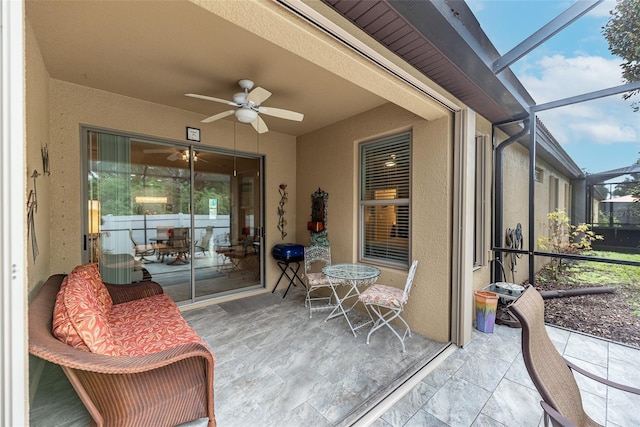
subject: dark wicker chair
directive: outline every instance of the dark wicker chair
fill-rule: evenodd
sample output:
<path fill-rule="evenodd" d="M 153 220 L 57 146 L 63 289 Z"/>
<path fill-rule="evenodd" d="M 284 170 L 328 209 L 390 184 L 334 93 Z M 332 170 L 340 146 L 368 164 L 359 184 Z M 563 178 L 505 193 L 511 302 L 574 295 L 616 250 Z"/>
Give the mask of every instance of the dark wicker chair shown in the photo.
<path fill-rule="evenodd" d="M 52 333 L 52 316 L 56 296 L 65 275 L 59 274 L 50 277 L 29 306 L 29 350 L 31 354 L 53 363 L 60 365 L 93 419 L 92 425 L 103 426 L 171 426 L 202 418 L 209 418 L 208 427 L 215 427 L 213 383 L 215 361 L 211 351 L 203 345 L 195 343 L 186 344 L 145 356 L 131 357 L 117 357 L 91 353 L 68 345 L 55 338 Z M 154 282 L 142 282 L 132 285 L 106 285 L 115 304 L 162 293 L 162 287 Z"/>
<path fill-rule="evenodd" d="M 544 322 L 544 302 L 542 297 L 534 287 L 530 286 L 510 308 L 522 325 L 522 348 L 523 358 L 528 372 L 535 386 L 542 398 L 541 405 L 545 411 L 544 425 L 547 426 L 550 418 L 553 426 L 600 426 L 584 412 L 580 391 L 573 375 L 572 370 L 608 386 L 636 394 L 640 394 L 640 389 L 618 384 L 590 373 L 563 358 L 554 346 L 547 333 Z"/>

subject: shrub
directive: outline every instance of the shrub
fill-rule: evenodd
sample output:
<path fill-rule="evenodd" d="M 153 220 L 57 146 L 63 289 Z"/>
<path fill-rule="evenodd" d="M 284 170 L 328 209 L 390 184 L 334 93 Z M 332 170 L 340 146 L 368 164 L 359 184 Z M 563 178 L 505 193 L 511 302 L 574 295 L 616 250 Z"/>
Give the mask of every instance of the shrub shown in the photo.
<path fill-rule="evenodd" d="M 592 250 L 591 243 L 595 240 L 603 240 L 604 236 L 598 235 L 592 231 L 589 225 L 583 223 L 576 226 L 570 224 L 569 218 L 563 210 L 556 210 L 547 214 L 549 234 L 549 237 L 540 237 L 537 242 L 540 249 L 544 251 L 561 254 L 581 254 L 582 252 Z M 553 258 L 551 262 L 555 279 L 562 266 L 562 258 Z"/>

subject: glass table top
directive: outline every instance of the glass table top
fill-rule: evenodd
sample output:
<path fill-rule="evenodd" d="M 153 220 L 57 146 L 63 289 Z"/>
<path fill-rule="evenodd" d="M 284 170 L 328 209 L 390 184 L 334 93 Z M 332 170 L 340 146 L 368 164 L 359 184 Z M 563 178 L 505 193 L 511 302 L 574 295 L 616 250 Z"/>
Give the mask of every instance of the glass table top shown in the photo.
<path fill-rule="evenodd" d="M 362 264 L 349 264 L 346 263 L 342 264 L 336 264 L 324 267 L 321 271 L 327 276 L 339 279 L 348 280 L 362 280 L 375 278 L 380 275 L 380 270 L 374 267 Z"/>

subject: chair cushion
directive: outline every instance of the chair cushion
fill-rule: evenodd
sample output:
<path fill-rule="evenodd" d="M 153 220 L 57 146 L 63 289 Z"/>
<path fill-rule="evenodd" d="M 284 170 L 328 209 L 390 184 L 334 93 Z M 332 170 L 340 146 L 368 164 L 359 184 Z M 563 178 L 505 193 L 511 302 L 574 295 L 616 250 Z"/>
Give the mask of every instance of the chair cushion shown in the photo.
<path fill-rule="evenodd" d="M 377 284 L 365 290 L 359 297 L 360 301 L 366 304 L 373 304 L 388 307 L 392 307 L 401 308 L 406 301 L 404 301 L 404 294 L 403 290 L 385 285 Z"/>
<path fill-rule="evenodd" d="M 68 276 L 64 278 L 59 291 L 56 297 L 53 314 L 53 320 L 52 331 L 53 335 L 61 341 L 76 348 L 80 348 L 86 351 L 90 351 L 75 329 L 70 319 L 64 303 L 64 298 L 66 289 L 66 285 L 68 281 Z"/>
<path fill-rule="evenodd" d="M 318 272 L 316 273 L 307 273 L 306 276 L 307 284 L 311 286 L 316 286 L 329 285 L 330 283 L 329 279 L 322 273 Z"/>
<path fill-rule="evenodd" d="M 65 279 L 57 296 L 54 308 L 53 331 L 54 336 L 71 346 L 96 353 L 107 354 L 114 354 L 111 328 L 109 324 L 109 309 L 112 305 L 112 300 L 100 277 L 97 267 L 93 264 L 87 264 L 75 268 Z"/>
<path fill-rule="evenodd" d="M 75 267 L 70 274 L 73 278 L 86 281 L 91 285 L 91 289 L 95 292 L 97 300 L 104 315 L 107 315 L 111 309 L 113 302 L 108 290 L 104 284 L 100 273 L 97 264 L 89 263 Z"/>
<path fill-rule="evenodd" d="M 342 279 L 333 279 L 331 280 L 321 272 L 315 273 L 307 273 L 306 276 L 307 280 L 307 284 L 312 287 L 319 286 L 328 286 L 332 283 L 335 284 L 343 284 L 346 282 Z"/>
<path fill-rule="evenodd" d="M 207 346 L 197 333 L 191 328 L 183 317 L 174 301 L 167 294 L 160 294 L 154 296 L 114 305 L 110 314 L 110 320 L 113 333 L 113 340 L 117 355 L 122 356 L 139 356 L 157 352 L 183 344 L 194 342 Z"/>

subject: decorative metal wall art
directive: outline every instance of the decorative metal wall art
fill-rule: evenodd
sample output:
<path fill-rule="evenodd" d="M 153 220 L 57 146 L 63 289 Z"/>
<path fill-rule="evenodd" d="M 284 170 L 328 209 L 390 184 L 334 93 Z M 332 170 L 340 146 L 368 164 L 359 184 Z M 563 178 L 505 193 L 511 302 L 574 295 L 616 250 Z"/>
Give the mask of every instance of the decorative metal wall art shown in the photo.
<path fill-rule="evenodd" d="M 33 189 L 29 193 L 27 201 L 27 230 L 28 236 L 31 240 L 32 252 L 34 263 L 39 252 L 36 235 L 35 224 L 35 215 L 37 212 L 37 191 L 36 180 L 41 174 L 34 170 L 31 176 L 29 177 L 33 179 Z"/>
<path fill-rule="evenodd" d="M 49 176 L 50 174 L 49 155 L 48 150 L 48 146 L 46 143 L 45 145 L 41 147 L 41 152 L 43 168 L 43 174 Z"/>
<path fill-rule="evenodd" d="M 311 213 L 311 220 L 308 224 L 307 227 L 311 234 L 311 245 L 329 246 L 327 235 L 327 215 L 328 193 L 324 192 L 319 187 L 318 190 L 311 195 L 311 204 L 312 208 Z"/>
<path fill-rule="evenodd" d="M 284 240 L 287 235 L 286 230 L 285 232 L 285 227 L 287 223 L 284 217 L 285 215 L 284 205 L 288 202 L 287 184 L 279 184 L 279 193 L 281 197 L 279 202 L 278 213 L 279 217 L 278 228 L 281 234 L 281 238 Z"/>

